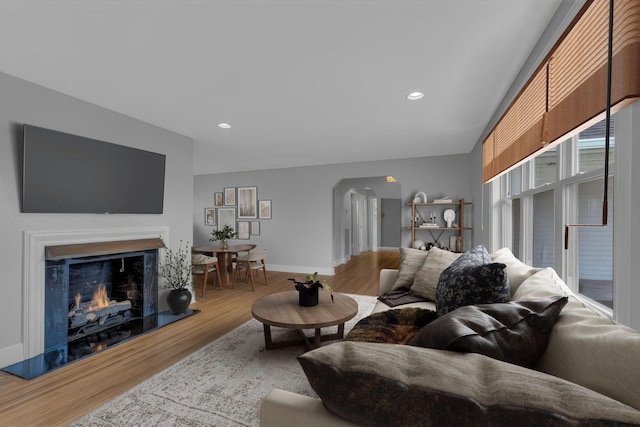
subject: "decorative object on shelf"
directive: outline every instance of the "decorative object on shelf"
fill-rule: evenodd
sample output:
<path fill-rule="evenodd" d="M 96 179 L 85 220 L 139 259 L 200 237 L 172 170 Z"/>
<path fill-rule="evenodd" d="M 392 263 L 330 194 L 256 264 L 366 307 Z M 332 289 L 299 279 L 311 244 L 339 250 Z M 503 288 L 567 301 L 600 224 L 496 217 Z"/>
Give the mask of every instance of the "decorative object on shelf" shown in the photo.
<path fill-rule="evenodd" d="M 446 209 L 444 212 L 443 217 L 447 224 L 447 228 L 451 228 L 452 227 L 452 223 L 455 219 L 456 215 L 454 210 L 452 209 Z"/>
<path fill-rule="evenodd" d="M 435 199 L 434 199 L 433 203 L 439 204 L 452 203 L 453 203 L 452 198 L 451 198 L 447 196 L 443 196 L 443 197 Z"/>
<path fill-rule="evenodd" d="M 449 241 L 449 250 L 455 252 L 461 252 L 461 243 L 460 236 L 453 235 L 455 236 L 450 236 Z"/>
<path fill-rule="evenodd" d="M 163 277 L 167 285 L 173 289 L 167 294 L 167 303 L 172 314 L 176 315 L 186 313 L 192 297 L 191 293 L 187 286 L 192 283 L 192 273 L 191 254 L 188 241 L 184 247 L 182 240 L 178 249 L 174 251 L 167 247 L 165 250 L 165 258 L 164 263 L 159 264 L 158 271 L 158 276 Z"/>
<path fill-rule="evenodd" d="M 425 203 L 427 202 L 427 198 L 426 193 L 422 192 L 417 192 L 413 200 L 415 204 L 416 203 Z"/>
<path fill-rule="evenodd" d="M 326 291 L 330 293 L 332 302 L 334 302 L 334 298 L 331 288 L 326 281 L 319 281 L 317 277 L 317 271 L 312 275 L 307 275 L 304 279 L 296 278 L 288 279 L 294 282 L 296 290 L 299 292 L 299 305 L 306 307 L 314 306 L 318 304 L 318 290 L 321 286 Z"/>
<path fill-rule="evenodd" d="M 212 237 L 208 240 L 213 241 L 220 241 L 220 246 L 223 250 L 227 248 L 227 240 L 235 238 L 239 235 L 234 229 L 234 228 L 226 224 L 223 229 L 215 230 L 211 231 Z"/>

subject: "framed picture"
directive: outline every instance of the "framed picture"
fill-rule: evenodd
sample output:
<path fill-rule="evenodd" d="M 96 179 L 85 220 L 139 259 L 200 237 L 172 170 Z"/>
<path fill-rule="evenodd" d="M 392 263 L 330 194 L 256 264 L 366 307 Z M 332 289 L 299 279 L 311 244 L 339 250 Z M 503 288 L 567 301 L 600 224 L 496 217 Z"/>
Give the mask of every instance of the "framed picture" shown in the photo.
<path fill-rule="evenodd" d="M 218 208 L 217 211 L 218 216 L 217 221 L 218 229 L 222 229 L 226 224 L 234 228 L 235 228 L 236 224 L 236 208 Z"/>
<path fill-rule="evenodd" d="M 242 239 L 245 240 L 249 239 L 250 234 L 249 221 L 238 221 L 237 224 L 238 239 Z"/>
<path fill-rule="evenodd" d="M 258 218 L 261 219 L 271 219 L 272 216 L 271 211 L 271 200 L 260 200 L 258 203 Z"/>
<path fill-rule="evenodd" d="M 209 208 L 205 208 L 205 225 L 210 226 L 215 226 L 216 224 L 216 209 L 211 207 Z"/>
<path fill-rule="evenodd" d="M 238 187 L 237 194 L 238 218 L 257 218 L 257 187 Z"/>
<path fill-rule="evenodd" d="M 235 206 L 236 204 L 236 188 L 234 187 L 226 187 L 228 188 L 224 188 L 224 205 L 227 206 Z"/>
<path fill-rule="evenodd" d="M 214 195 L 214 205 L 217 206 L 223 206 L 223 193 L 221 192 L 215 192 Z"/>
<path fill-rule="evenodd" d="M 260 235 L 260 222 L 258 221 L 251 221 L 251 235 Z"/>

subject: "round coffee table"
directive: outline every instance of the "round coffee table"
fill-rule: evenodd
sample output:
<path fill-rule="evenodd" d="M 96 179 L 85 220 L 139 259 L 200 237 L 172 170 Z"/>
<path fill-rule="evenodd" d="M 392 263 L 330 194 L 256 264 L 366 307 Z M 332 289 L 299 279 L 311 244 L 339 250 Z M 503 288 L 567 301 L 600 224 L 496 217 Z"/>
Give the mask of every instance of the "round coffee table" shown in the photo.
<path fill-rule="evenodd" d="M 357 302 L 348 296 L 334 292 L 334 303 L 328 292 L 320 290 L 319 295 L 319 304 L 312 307 L 304 307 L 299 305 L 298 291 L 281 292 L 268 295 L 256 301 L 252 306 L 252 316 L 264 324 L 265 346 L 267 350 L 295 345 L 305 344 L 309 348 L 316 348 L 320 346 L 322 341 L 342 339 L 344 335 L 344 323 L 354 317 L 358 311 Z M 271 326 L 298 330 L 302 336 L 300 339 L 287 341 L 273 342 L 271 336 Z M 338 332 L 333 334 L 321 335 L 321 328 L 338 325 Z M 303 333 L 303 329 L 314 329 L 315 333 L 312 343 Z"/>

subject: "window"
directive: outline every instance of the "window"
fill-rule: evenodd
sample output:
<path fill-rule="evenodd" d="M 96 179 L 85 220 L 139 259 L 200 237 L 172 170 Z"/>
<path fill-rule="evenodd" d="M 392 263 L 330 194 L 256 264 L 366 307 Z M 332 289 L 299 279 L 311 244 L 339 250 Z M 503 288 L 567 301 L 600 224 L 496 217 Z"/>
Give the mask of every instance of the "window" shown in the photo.
<path fill-rule="evenodd" d="M 504 229 L 503 241 L 519 259 L 530 262 L 534 267 L 553 267 L 573 290 L 601 305 L 605 310 L 613 308 L 613 192 L 613 176 L 610 171 L 608 182 L 608 225 L 604 227 L 571 227 L 569 251 L 564 251 L 564 230 L 558 230 L 558 224 L 601 224 L 604 168 L 605 125 L 603 121 L 558 145 L 501 177 L 502 187 L 503 214 L 510 219 L 510 228 Z M 612 115 L 610 138 L 612 147 L 614 118 Z M 610 162 L 614 159 L 611 151 Z"/>
<path fill-rule="evenodd" d="M 533 261 L 535 267 L 554 267 L 554 247 L 555 243 L 554 222 L 554 190 L 538 193 L 533 195 Z"/>
<path fill-rule="evenodd" d="M 512 222 L 512 228 L 513 226 L 512 235 L 512 252 L 516 258 L 521 258 L 520 253 L 520 230 L 521 226 L 520 223 L 521 219 L 520 208 L 520 199 L 514 199 L 511 204 Z"/>
<path fill-rule="evenodd" d="M 539 187 L 543 185 L 555 182 L 557 177 L 556 173 L 557 165 L 557 146 L 545 152 L 533 159 L 534 165 L 535 183 L 534 187 Z"/>
<path fill-rule="evenodd" d="M 579 172 L 583 173 L 591 171 L 602 167 L 604 160 L 605 136 L 605 121 L 603 121 L 580 133 L 578 144 L 578 154 Z M 614 128 L 615 116 L 613 116 L 611 121 L 610 130 L 610 140 L 609 161 L 612 162 L 614 155 Z"/>
<path fill-rule="evenodd" d="M 587 227 L 578 229 L 579 292 L 608 307 L 613 309 L 613 227 L 610 222 L 606 227 Z M 596 224 L 601 221 L 602 207 L 602 179 L 583 183 L 578 185 L 578 219 L 579 223 Z M 609 178 L 609 189 L 608 218 L 613 218 L 613 178 Z"/>

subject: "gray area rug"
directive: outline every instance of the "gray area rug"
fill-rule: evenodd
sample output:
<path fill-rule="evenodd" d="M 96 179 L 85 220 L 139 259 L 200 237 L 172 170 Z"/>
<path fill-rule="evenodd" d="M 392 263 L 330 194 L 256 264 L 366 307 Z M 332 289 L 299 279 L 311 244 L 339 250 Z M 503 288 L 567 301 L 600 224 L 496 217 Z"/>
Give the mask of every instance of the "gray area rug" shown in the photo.
<path fill-rule="evenodd" d="M 275 387 L 309 396 L 315 396 L 296 358 L 306 350 L 301 346 L 265 351 L 263 325 L 254 318 L 161 372 L 71 424 L 75 427 L 126 426 L 258 426 L 260 401 Z M 345 325 L 345 335 L 360 318 L 367 316 L 371 311 L 376 301 L 375 297 L 355 295 L 349 295 L 359 303 L 359 314 Z M 272 327 L 273 341 L 295 338 L 295 331 Z M 334 333 L 337 328 L 327 328 L 326 333 Z"/>

